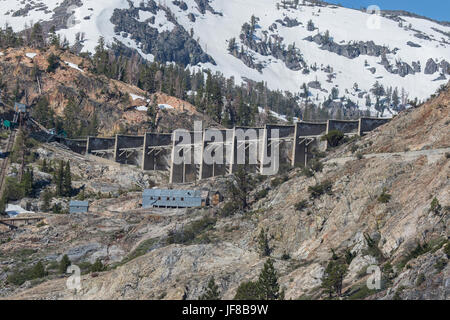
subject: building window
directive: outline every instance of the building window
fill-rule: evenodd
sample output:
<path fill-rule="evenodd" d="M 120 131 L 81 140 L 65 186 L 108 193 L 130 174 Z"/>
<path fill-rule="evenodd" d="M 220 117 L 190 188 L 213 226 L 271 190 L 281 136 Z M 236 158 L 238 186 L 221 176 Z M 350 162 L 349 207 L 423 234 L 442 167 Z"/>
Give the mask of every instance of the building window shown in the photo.
<path fill-rule="evenodd" d="M 170 201 L 170 197 L 166 197 L 168 198 L 165 200 Z"/>
<path fill-rule="evenodd" d="M 161 197 L 158 197 L 158 200 L 161 200 Z"/>
<path fill-rule="evenodd" d="M 182 196 L 181 201 L 184 201 L 184 197 L 183 198 Z"/>

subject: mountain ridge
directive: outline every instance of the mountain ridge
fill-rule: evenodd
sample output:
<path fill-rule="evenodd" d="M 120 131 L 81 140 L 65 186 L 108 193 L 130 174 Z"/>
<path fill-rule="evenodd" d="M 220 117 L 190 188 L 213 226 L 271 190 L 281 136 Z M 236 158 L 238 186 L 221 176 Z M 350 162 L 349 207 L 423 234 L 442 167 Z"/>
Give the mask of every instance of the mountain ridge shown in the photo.
<path fill-rule="evenodd" d="M 447 81 L 450 70 L 449 37 L 450 27 L 413 15 L 399 16 L 392 12 L 389 17 L 381 17 L 381 30 L 369 30 L 366 25 L 371 16 L 356 9 L 343 8 L 332 4 L 308 2 L 285 2 L 277 7 L 275 1 L 268 0 L 247 2 L 214 0 L 210 1 L 197 0 L 175 1 L 158 4 L 152 0 L 146 2 L 118 0 L 111 2 L 98 1 L 94 3 L 66 0 L 58 8 L 68 10 L 62 20 L 72 21 L 66 27 L 62 26 L 56 33 L 92 53 L 100 36 L 105 37 L 107 43 L 123 45 L 136 51 L 146 59 L 180 63 L 192 69 L 206 69 L 223 73 L 227 77 L 233 76 L 238 83 L 248 79 L 267 82 L 269 88 L 292 91 L 302 104 L 312 103 L 316 105 L 339 105 L 342 109 L 349 100 L 361 110 L 368 110 L 373 114 L 391 115 L 397 113 L 398 106 L 392 104 L 392 92 L 396 87 L 398 96 L 404 88 L 401 106 L 405 107 L 411 99 L 425 100 Z M 382 95 L 373 94 L 372 89 L 377 81 L 392 91 Z M 251 16 L 259 19 L 251 33 L 241 39 L 245 24 L 251 25 Z M 50 26 L 52 22 L 52 5 L 57 5 L 51 1 L 46 4 L 48 13 L 42 20 Z M 14 22 L 12 8 L 15 0 L 8 0 L 10 15 L 0 11 L 7 21 Z M 229 48 L 231 38 L 236 38 L 235 46 L 236 54 L 231 54 Z M 13 29 L 22 30 L 21 23 L 12 23 Z M 40 8 L 27 12 L 29 19 Z M 379 51 L 376 46 L 384 47 L 390 50 Z M 252 44 L 246 39 L 258 39 Z M 86 36 L 75 36 L 84 32 Z M 309 20 L 314 24 L 310 29 Z M 367 55 L 363 51 L 375 53 Z M 15 17 L 23 19 L 23 15 Z"/>

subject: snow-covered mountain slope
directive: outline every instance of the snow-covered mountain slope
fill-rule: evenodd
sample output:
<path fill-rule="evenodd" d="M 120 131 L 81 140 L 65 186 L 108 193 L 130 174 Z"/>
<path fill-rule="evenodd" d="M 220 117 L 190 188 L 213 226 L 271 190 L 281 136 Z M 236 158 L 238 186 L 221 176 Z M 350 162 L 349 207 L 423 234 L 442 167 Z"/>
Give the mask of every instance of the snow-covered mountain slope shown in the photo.
<path fill-rule="evenodd" d="M 430 20 L 408 16 L 388 15 L 377 17 L 364 12 L 326 4 L 313 5 L 308 1 L 283 1 L 284 5 L 275 0 L 185 0 L 181 1 L 125 0 L 11 0 L 0 0 L 0 18 L 2 23 L 8 23 L 17 31 L 34 22 L 48 22 L 46 26 L 55 25 L 59 33 L 74 44 L 78 33 L 84 33 L 81 43 L 85 51 L 94 51 L 99 37 L 103 36 L 108 43 L 118 42 L 135 49 L 144 57 L 150 60 L 181 63 L 193 68 L 200 67 L 222 72 L 227 77 L 234 76 L 237 81 L 248 79 L 267 82 L 269 88 L 301 93 L 303 84 L 307 84 L 310 100 L 318 105 L 330 97 L 333 87 L 340 91 L 332 97 L 336 102 L 350 99 L 362 109 L 374 110 L 375 95 L 370 91 L 376 81 L 386 87 L 397 88 L 400 97 L 403 91 L 403 99 L 426 99 L 442 85 L 448 82 L 450 75 L 450 26 Z M 372 100 L 368 108 L 367 96 Z"/>

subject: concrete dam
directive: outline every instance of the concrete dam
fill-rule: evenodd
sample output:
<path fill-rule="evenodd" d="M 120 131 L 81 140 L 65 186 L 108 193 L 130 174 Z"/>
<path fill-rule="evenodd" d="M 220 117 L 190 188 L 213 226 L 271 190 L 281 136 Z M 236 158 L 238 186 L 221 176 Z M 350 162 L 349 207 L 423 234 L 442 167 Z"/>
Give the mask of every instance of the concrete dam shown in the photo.
<path fill-rule="evenodd" d="M 170 183 L 182 183 L 191 182 L 212 177 L 232 174 L 240 163 L 245 165 L 248 171 L 267 175 L 276 174 L 280 165 L 306 165 L 313 158 L 316 151 L 323 151 L 327 149 L 327 142 L 320 139 L 332 130 L 338 130 L 347 136 L 364 135 L 389 121 L 391 119 L 366 117 L 355 120 L 329 120 L 325 122 L 297 122 L 292 125 L 282 125 L 268 124 L 263 127 L 236 127 L 232 129 L 194 129 L 194 131 L 176 130 L 172 133 L 147 133 L 141 136 L 119 135 L 112 137 L 89 137 L 85 139 L 62 139 L 62 143 L 76 153 L 96 156 L 123 164 L 135 165 L 146 171 L 170 171 Z"/>

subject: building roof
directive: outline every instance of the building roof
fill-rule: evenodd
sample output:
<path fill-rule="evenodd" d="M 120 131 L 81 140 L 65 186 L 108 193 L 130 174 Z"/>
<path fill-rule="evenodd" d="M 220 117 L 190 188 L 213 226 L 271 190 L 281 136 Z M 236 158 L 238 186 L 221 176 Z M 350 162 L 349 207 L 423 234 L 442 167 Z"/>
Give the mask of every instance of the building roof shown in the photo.
<path fill-rule="evenodd" d="M 26 105 L 16 102 L 15 101 L 15 106 L 17 109 L 26 111 L 27 107 Z"/>
<path fill-rule="evenodd" d="M 193 197 L 201 197 L 201 191 L 197 190 L 176 190 L 156 189 L 145 189 L 143 193 L 144 196 L 155 196 L 159 197 L 159 196 L 163 197 L 167 196 L 168 197 L 186 197 L 184 198 Z"/>
<path fill-rule="evenodd" d="M 69 204 L 69 206 L 74 206 L 87 207 L 89 206 L 89 202 L 87 201 L 79 201 L 71 200 Z"/>

